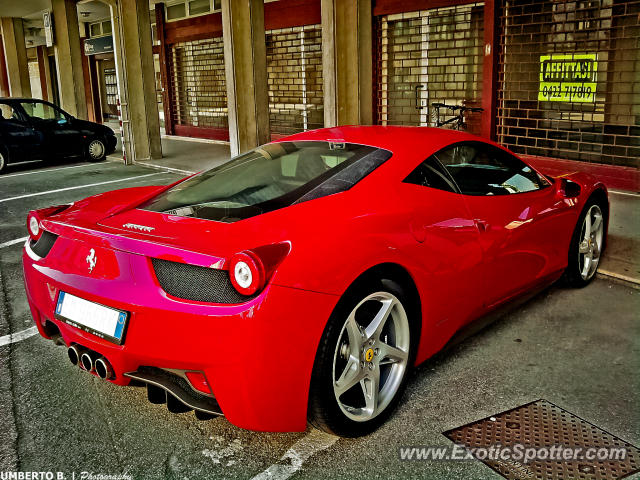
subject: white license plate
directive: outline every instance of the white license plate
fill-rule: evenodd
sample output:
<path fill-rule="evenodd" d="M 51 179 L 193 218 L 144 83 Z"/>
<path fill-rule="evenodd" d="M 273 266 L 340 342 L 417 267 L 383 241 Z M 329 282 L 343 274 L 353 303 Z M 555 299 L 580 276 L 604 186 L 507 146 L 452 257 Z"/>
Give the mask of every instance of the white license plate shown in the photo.
<path fill-rule="evenodd" d="M 61 320 L 75 327 L 93 334 L 117 344 L 122 344 L 128 318 L 128 312 L 119 310 L 89 301 L 62 291 L 59 294 L 56 309 L 56 317 Z"/>

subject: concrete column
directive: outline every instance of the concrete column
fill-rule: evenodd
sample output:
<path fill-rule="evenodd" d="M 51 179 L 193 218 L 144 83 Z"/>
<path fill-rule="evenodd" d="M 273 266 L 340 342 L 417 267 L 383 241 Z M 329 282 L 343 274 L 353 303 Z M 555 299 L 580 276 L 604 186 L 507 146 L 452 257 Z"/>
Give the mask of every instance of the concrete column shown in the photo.
<path fill-rule="evenodd" d="M 30 81 L 27 56 L 23 26 L 23 22 L 21 18 L 12 18 L 6 17 L 1 19 L 3 41 L 4 45 L 4 53 L 9 90 L 12 97 L 31 97 L 31 92 Z"/>
<path fill-rule="evenodd" d="M 38 67 L 43 100 L 50 101 L 53 99 L 53 95 L 51 87 L 51 83 L 50 78 L 51 78 L 48 58 L 46 46 L 37 46 L 37 53 Z"/>
<path fill-rule="evenodd" d="M 370 0 L 321 0 L 323 64 L 324 118 L 325 127 L 340 125 L 359 124 L 365 125 L 373 123 L 372 74 L 372 9 Z"/>
<path fill-rule="evenodd" d="M 159 48 L 159 55 L 160 73 L 162 89 L 165 133 L 172 136 L 175 132 L 173 117 L 173 105 L 174 101 L 171 89 L 171 80 L 169 75 L 170 51 L 166 42 L 165 19 L 165 3 L 155 3 L 156 32 L 156 36 L 160 43 Z"/>
<path fill-rule="evenodd" d="M 84 88 L 84 79 L 82 65 L 82 54 L 76 0 L 51 0 L 54 24 L 55 48 L 60 100 L 61 107 L 72 115 L 82 119 L 87 119 L 87 106 Z"/>
<path fill-rule="evenodd" d="M 153 50 L 148 2 L 136 0 L 110 0 L 105 3 L 111 4 L 115 55 L 124 132 L 124 143 L 127 163 L 162 157 L 159 121 L 155 87 L 155 75 L 153 61 Z"/>
<path fill-rule="evenodd" d="M 8 78 L 7 73 L 7 68 L 4 50 L 4 43 L 2 35 L 0 35 L 0 97 L 8 97 L 10 94 Z"/>
<path fill-rule="evenodd" d="M 247 151 L 269 141 L 270 137 L 267 80 L 265 35 L 264 30 L 264 0 L 222 0 L 222 16 L 226 81 L 228 108 L 229 130 L 231 155 L 236 155 Z"/>

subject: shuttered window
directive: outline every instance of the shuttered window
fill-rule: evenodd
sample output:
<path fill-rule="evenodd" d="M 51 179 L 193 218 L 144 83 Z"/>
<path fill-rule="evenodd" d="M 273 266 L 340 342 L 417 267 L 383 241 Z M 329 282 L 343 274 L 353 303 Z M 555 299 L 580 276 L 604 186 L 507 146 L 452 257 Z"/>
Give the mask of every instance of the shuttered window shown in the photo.
<path fill-rule="evenodd" d="M 269 102 L 270 125 L 272 137 L 277 137 L 317 128 L 322 128 L 324 123 L 323 110 L 322 45 L 321 25 L 303 26 L 266 31 L 267 63 L 267 75 Z"/>
<path fill-rule="evenodd" d="M 500 50 L 498 108 L 498 140 L 514 151 L 522 154 L 639 167 L 640 148 L 640 1 L 622 0 L 555 1 L 551 0 L 506 0 L 501 10 L 500 25 Z"/>
<path fill-rule="evenodd" d="M 384 125 L 425 125 L 435 126 L 435 112 L 431 105 L 435 102 L 475 107 L 480 106 L 482 86 L 484 15 L 483 3 L 386 15 L 377 18 L 376 38 L 377 52 L 376 106 L 378 123 Z M 468 119 L 470 132 L 479 132 L 480 113 Z"/>
<path fill-rule="evenodd" d="M 177 43 L 171 46 L 169 72 L 173 97 L 173 106 L 172 117 L 175 125 L 224 130 L 228 132 L 227 98 L 224 60 L 223 41 L 222 36 L 209 39 Z"/>

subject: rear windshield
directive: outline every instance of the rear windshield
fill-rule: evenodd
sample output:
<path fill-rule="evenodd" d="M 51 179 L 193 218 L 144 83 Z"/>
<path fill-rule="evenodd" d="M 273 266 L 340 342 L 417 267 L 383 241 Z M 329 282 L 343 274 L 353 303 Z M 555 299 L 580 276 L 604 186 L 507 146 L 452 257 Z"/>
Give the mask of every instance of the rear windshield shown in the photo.
<path fill-rule="evenodd" d="M 349 189 L 390 157 L 389 151 L 369 146 L 342 142 L 322 141 L 300 141 L 267 144 L 237 157 L 222 165 L 193 177 L 162 193 L 139 208 L 174 215 L 230 222 L 240 220 L 298 203 Z"/>

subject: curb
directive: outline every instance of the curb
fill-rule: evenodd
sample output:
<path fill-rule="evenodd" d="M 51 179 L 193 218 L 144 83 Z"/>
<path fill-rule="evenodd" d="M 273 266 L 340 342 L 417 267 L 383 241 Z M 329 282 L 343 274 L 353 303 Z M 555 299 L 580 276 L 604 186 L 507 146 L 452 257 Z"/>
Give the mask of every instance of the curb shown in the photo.
<path fill-rule="evenodd" d="M 598 270 L 596 275 L 600 278 L 631 287 L 632 288 L 640 290 L 640 279 L 631 277 L 626 275 L 616 273 L 605 270 Z"/>

